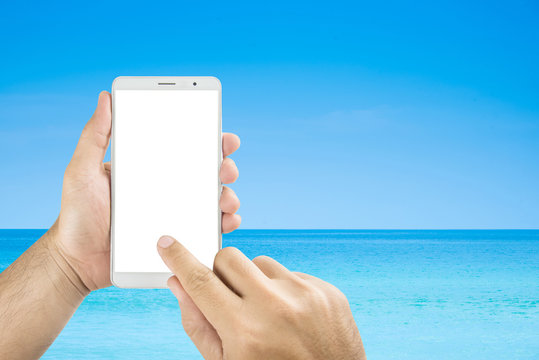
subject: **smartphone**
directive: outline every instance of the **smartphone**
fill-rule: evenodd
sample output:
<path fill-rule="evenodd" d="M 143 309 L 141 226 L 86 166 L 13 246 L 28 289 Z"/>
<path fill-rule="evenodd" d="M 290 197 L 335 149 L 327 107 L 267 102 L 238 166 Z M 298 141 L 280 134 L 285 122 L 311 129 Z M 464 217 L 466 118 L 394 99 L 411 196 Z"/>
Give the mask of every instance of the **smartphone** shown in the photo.
<path fill-rule="evenodd" d="M 204 264 L 211 268 L 214 257 L 221 247 L 221 213 L 219 207 L 221 188 L 219 171 L 222 160 L 221 109 L 221 83 L 216 77 L 122 77 L 115 78 L 112 87 L 111 183 L 111 281 L 115 286 L 125 288 L 166 288 L 166 281 L 172 275 L 159 256 L 156 247 L 157 240 L 163 235 L 173 236 L 185 246 Z"/>

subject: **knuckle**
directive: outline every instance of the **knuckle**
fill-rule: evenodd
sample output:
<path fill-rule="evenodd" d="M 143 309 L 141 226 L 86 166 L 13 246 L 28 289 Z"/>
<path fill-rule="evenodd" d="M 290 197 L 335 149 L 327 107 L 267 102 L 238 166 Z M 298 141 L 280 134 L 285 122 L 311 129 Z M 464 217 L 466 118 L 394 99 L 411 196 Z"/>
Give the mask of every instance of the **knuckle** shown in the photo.
<path fill-rule="evenodd" d="M 306 279 L 298 278 L 300 279 L 296 278 L 292 280 L 294 285 L 295 290 L 299 295 L 302 298 L 307 300 L 316 297 L 316 291 L 317 293 L 316 285 L 314 284 L 310 281 Z"/>
<path fill-rule="evenodd" d="M 312 286 L 301 288 L 301 295 L 299 296 L 288 298 L 279 298 L 276 303 L 275 310 L 279 317 L 290 323 L 297 324 L 302 322 L 312 316 L 312 312 L 320 312 L 325 313 L 330 312 L 332 307 L 328 298 L 323 291 Z"/>
<path fill-rule="evenodd" d="M 292 320 L 298 317 L 301 312 L 302 300 L 296 296 L 288 296 L 280 292 L 270 291 L 267 295 L 273 306 L 274 311 L 279 318 L 286 320 Z"/>
<path fill-rule="evenodd" d="M 213 271 L 205 267 L 191 271 L 187 277 L 186 282 L 191 292 L 198 293 L 202 291 L 213 279 Z"/>
<path fill-rule="evenodd" d="M 102 132 L 95 128 L 92 124 L 94 119 L 92 118 L 85 126 L 80 136 L 81 140 L 87 141 L 90 144 L 102 148 L 108 145 L 108 134 Z"/>
<path fill-rule="evenodd" d="M 170 259 L 169 261 L 173 264 L 181 264 L 184 260 L 184 256 L 182 253 L 174 252 L 173 254 L 166 256 Z"/>
<path fill-rule="evenodd" d="M 326 295 L 324 291 L 318 288 L 314 288 L 310 291 L 309 295 L 309 299 L 311 304 L 315 307 L 321 309 L 326 309 L 331 308 L 331 304 L 330 304 L 328 296 Z"/>
<path fill-rule="evenodd" d="M 342 304 L 349 304 L 348 299 L 344 293 L 337 288 L 333 286 L 332 292 L 332 296 L 336 301 L 337 303 Z"/>
<path fill-rule="evenodd" d="M 294 323 L 301 319 L 303 311 L 302 309 L 302 305 L 296 302 L 292 301 L 281 301 L 277 306 L 276 304 L 275 310 L 278 316 L 288 322 Z"/>
<path fill-rule="evenodd" d="M 186 255 L 184 250 L 180 247 L 176 247 L 173 245 L 165 250 L 164 252 L 164 256 L 173 264 L 179 264 L 183 263 Z"/>

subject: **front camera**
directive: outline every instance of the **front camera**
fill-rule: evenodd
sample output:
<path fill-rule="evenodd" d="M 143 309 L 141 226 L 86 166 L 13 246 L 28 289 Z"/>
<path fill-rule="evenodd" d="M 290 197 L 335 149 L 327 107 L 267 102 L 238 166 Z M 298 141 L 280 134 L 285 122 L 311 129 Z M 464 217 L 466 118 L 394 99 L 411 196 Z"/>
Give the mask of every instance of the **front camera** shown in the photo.
<path fill-rule="evenodd" d="M 197 82 L 193 82 L 193 86 L 197 86 Z"/>

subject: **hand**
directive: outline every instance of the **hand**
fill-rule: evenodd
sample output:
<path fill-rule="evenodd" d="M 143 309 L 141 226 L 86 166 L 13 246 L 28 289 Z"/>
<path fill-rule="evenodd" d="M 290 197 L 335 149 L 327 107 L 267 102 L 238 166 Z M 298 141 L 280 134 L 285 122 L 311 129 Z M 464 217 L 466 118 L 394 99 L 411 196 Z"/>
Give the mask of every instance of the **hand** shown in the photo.
<path fill-rule="evenodd" d="M 110 176 L 111 164 L 102 162 L 109 144 L 111 128 L 111 95 L 107 92 L 101 92 L 95 112 L 83 130 L 72 159 L 67 168 L 64 177 L 60 215 L 51 230 L 54 235 L 53 245 L 78 276 L 84 288 L 90 291 L 110 286 Z M 241 218 L 236 213 L 240 204 L 239 200 L 231 189 L 224 186 L 220 201 L 220 205 L 223 212 L 222 227 L 223 232 L 231 232 L 240 226 Z M 220 176 L 222 183 L 232 183 L 238 178 L 238 171 L 234 162 L 226 157 L 221 165 Z M 239 148 L 240 142 L 236 135 L 225 133 L 223 137 L 223 156 L 228 156 Z"/>
<path fill-rule="evenodd" d="M 230 247 L 222 249 L 215 257 L 213 272 L 202 264 L 184 247 L 172 238 L 165 236 L 158 241 L 158 250 L 165 263 L 175 275 L 169 279 L 168 285 L 177 298 L 181 309 L 183 327 L 206 360 L 228 359 L 366 359 L 361 339 L 346 298 L 336 287 L 315 277 L 305 274 L 291 272 L 270 257 L 260 256 L 251 261 L 237 249 Z"/>

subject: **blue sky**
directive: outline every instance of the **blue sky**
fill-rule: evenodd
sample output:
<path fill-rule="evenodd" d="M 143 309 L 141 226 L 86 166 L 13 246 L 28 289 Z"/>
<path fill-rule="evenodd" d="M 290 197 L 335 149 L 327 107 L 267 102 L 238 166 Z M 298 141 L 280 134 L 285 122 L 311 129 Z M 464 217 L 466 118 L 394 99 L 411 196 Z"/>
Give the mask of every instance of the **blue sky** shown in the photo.
<path fill-rule="evenodd" d="M 223 130 L 237 132 L 244 142 L 235 159 L 240 168 L 240 178 L 234 187 L 242 201 L 243 228 L 539 228 L 539 6 L 531 1 L 493 2 L 330 2 L 323 4 L 284 1 L 207 4 L 200 2 L 93 2 L 4 2 L 0 8 L 2 51 L 0 58 L 0 150 L 2 165 L 0 180 L 0 228 L 43 228 L 51 226 L 59 211 L 62 177 L 82 127 L 92 113 L 99 90 L 110 89 L 113 78 L 119 75 L 216 75 L 223 83 Z"/>

